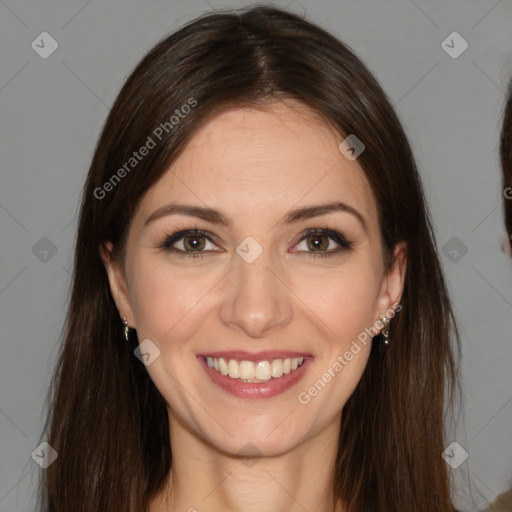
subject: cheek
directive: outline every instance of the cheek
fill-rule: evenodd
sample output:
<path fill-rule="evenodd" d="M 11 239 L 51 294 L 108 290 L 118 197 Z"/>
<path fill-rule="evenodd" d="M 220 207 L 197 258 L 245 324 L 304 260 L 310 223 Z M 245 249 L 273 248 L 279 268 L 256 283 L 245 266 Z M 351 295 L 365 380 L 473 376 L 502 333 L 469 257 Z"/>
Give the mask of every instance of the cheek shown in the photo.
<path fill-rule="evenodd" d="M 312 313 L 322 320 L 325 326 L 327 336 L 339 345 L 351 340 L 366 328 L 371 326 L 374 318 L 378 295 L 381 283 L 378 279 L 374 269 L 359 262 L 358 264 L 350 265 L 306 278 L 294 279 L 293 289 Z"/>
<path fill-rule="evenodd" d="M 176 332 L 181 332 L 188 323 L 187 321 L 193 313 L 194 307 L 199 306 L 211 286 L 207 279 L 197 279 L 192 274 L 185 272 L 177 273 L 175 269 L 171 270 L 170 266 L 163 266 L 144 267 L 142 264 L 134 274 L 134 286 L 131 294 L 134 306 L 134 314 L 136 318 L 139 338 L 143 337 L 158 340 L 161 344 L 176 336 Z"/>
<path fill-rule="evenodd" d="M 142 266 L 133 273 L 133 286 L 131 293 L 139 343 L 148 338 L 160 349 L 159 356 L 146 368 L 154 383 L 171 407 L 190 411 L 190 404 L 187 400 L 187 396 L 179 382 L 185 382 L 197 371 L 195 359 L 190 357 L 190 353 L 193 348 L 186 340 L 193 339 L 196 331 L 201 325 L 199 318 L 207 297 L 207 292 L 214 285 L 203 279 L 194 278 L 190 273 L 180 273 L 170 269 L 170 265 Z"/>

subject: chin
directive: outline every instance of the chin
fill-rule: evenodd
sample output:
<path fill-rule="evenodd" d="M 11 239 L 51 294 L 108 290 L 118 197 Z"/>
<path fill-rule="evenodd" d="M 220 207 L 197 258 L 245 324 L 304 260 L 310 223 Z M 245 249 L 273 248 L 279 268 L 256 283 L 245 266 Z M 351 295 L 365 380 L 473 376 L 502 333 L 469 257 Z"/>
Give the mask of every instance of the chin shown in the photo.
<path fill-rule="evenodd" d="M 219 427 L 214 433 L 209 429 L 204 436 L 207 442 L 220 451 L 233 456 L 264 457 L 279 456 L 288 452 L 303 442 L 307 437 L 307 433 L 304 429 L 304 423 L 300 427 L 287 421 L 285 415 L 280 415 L 279 418 L 256 418 L 255 422 L 248 424 L 248 420 L 244 423 L 222 423 L 232 436 Z"/>

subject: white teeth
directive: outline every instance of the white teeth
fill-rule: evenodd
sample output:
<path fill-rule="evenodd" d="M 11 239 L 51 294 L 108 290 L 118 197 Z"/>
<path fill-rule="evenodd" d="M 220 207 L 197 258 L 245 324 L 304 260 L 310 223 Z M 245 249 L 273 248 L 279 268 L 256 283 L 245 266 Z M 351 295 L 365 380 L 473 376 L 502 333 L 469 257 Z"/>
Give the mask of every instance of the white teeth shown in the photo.
<path fill-rule="evenodd" d="M 254 379 L 255 377 L 255 366 L 253 362 L 244 360 L 240 362 L 239 366 L 239 370 L 240 378 L 246 380 Z"/>
<path fill-rule="evenodd" d="M 232 359 L 233 360 L 230 360 L 228 365 L 229 377 L 236 379 L 240 377 L 239 371 L 239 367 L 238 362 Z"/>
<path fill-rule="evenodd" d="M 220 372 L 222 375 L 228 375 L 229 371 L 228 365 L 224 358 L 220 358 L 219 360 L 219 364 Z"/>
<path fill-rule="evenodd" d="M 256 365 L 255 373 L 255 377 L 256 379 L 266 381 L 270 380 L 271 376 L 271 372 L 270 363 L 267 361 L 259 361 Z"/>
<path fill-rule="evenodd" d="M 271 365 L 272 375 L 273 378 L 278 378 L 282 376 L 283 374 L 283 363 L 281 359 L 277 359 L 272 361 Z"/>
<path fill-rule="evenodd" d="M 231 378 L 235 379 L 239 379 L 246 382 L 265 382 L 274 378 L 278 378 L 293 371 L 298 369 L 304 362 L 304 357 L 280 359 L 275 359 L 270 362 L 267 360 L 258 361 L 257 363 L 245 360 L 239 361 L 232 359 L 228 361 L 223 358 L 217 358 L 207 357 L 206 360 L 208 366 L 223 375 L 227 375 Z"/>

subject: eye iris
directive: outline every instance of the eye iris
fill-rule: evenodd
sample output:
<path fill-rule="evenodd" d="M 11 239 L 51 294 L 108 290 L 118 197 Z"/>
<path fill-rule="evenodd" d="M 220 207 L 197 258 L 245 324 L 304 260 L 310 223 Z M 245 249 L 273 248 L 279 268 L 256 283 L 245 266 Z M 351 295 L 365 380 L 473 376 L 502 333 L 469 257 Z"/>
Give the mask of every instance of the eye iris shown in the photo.
<path fill-rule="evenodd" d="M 200 235 L 189 235 L 185 237 L 184 238 L 184 245 L 187 250 L 190 249 L 195 250 L 199 249 L 199 250 L 203 249 L 205 244 L 204 239 L 205 238 Z M 190 240 L 192 241 L 187 244 L 187 241 L 191 241 Z"/>
<path fill-rule="evenodd" d="M 313 236 L 308 238 L 308 248 L 312 248 L 315 250 L 326 250 L 329 244 L 328 241 L 327 237 L 324 235 L 315 235 Z M 313 241 L 310 245 L 309 241 L 311 240 Z M 322 245 L 322 238 L 324 242 Z"/>

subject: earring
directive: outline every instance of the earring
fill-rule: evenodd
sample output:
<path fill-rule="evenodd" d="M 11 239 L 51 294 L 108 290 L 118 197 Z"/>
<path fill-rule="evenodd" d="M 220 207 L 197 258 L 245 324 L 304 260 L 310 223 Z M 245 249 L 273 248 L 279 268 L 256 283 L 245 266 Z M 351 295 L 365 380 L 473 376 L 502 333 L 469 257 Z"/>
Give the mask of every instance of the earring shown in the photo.
<path fill-rule="evenodd" d="M 129 329 L 127 320 L 125 316 L 123 316 L 123 320 L 124 328 L 123 327 L 124 335 L 127 342 L 129 339 Z"/>
<path fill-rule="evenodd" d="M 381 332 L 381 334 L 383 338 L 384 343 L 387 345 L 389 344 L 389 325 L 390 321 L 387 317 L 383 316 L 382 315 L 381 320 L 381 321 L 384 326 Z"/>

